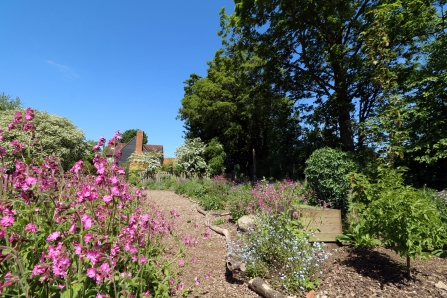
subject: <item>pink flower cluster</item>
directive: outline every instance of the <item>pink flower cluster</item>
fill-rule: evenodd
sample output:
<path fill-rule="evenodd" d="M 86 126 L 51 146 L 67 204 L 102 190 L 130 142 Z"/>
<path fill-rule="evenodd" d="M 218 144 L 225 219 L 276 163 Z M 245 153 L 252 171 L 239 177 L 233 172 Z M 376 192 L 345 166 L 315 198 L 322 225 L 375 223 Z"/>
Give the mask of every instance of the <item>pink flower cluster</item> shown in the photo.
<path fill-rule="evenodd" d="M 10 236 L 7 244 L 14 248 L 20 260 L 26 252 L 31 259 L 27 261 L 31 274 L 28 281 L 38 278 L 41 285 L 53 285 L 63 291 L 66 277 L 71 274 L 71 280 L 81 274 L 93 280 L 99 287 L 105 283 L 116 282 L 117 291 L 126 291 L 126 279 L 132 278 L 132 272 L 140 272 L 141 267 L 154 265 L 154 253 L 159 247 L 161 238 L 171 233 L 175 228 L 175 223 L 168 220 L 153 204 L 140 204 L 145 201 L 144 189 L 131 188 L 124 177 L 125 171 L 115 160 L 109 161 L 102 155 L 96 154 L 92 162 L 96 170 L 95 175 L 86 175 L 82 161 L 78 161 L 68 172 L 62 172 L 58 159 L 52 156 L 26 163 L 19 159 L 15 159 L 15 169 L 11 176 L 13 187 L 5 189 L 9 195 L 0 197 L 0 239 Z M 20 129 L 31 134 L 35 129 L 33 124 L 34 112 L 28 108 L 25 114 L 18 111 L 7 129 Z M 147 287 L 152 286 L 154 273 L 148 270 L 140 280 L 144 285 L 138 295 L 148 297 L 150 292 Z M 0 291 L 17 284 L 17 272 L 4 276 L 4 280 L 0 280 Z M 25 146 L 14 140 L 11 144 L 14 154 L 22 152 Z M 105 145 L 106 139 L 102 136 L 92 150 L 97 152 Z M 117 130 L 109 144 L 116 144 L 122 138 Z M 0 261 L 16 262 L 14 258 L 0 255 Z M 197 244 L 197 239 L 189 238 L 184 241 L 191 245 Z M 170 214 L 174 218 L 179 216 L 175 208 Z M 4 148 L 0 146 L 0 158 L 4 156 Z M 97 297 L 109 297 L 98 291 Z M 132 293 L 126 292 L 125 297 L 134 297 Z M 3 139 L 3 131 L 0 131 L 0 143 Z M 4 168 L 0 168 L 0 174 L 4 174 Z M 21 218 L 17 219 L 19 213 Z"/>

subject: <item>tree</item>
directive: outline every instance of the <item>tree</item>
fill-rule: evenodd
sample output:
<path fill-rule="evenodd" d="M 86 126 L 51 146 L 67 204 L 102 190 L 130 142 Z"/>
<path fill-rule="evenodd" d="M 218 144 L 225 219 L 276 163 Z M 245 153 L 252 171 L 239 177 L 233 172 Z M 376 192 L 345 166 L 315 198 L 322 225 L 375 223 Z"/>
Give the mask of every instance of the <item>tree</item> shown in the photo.
<path fill-rule="evenodd" d="M 32 148 L 34 148 L 30 153 L 30 158 L 43 158 L 47 156 L 53 155 L 59 158 L 64 169 L 67 170 L 77 161 L 87 155 L 87 150 L 84 140 L 84 133 L 66 118 L 39 111 L 35 111 L 35 116 L 33 123 L 36 128 L 35 132 L 25 131 L 21 129 L 15 129 L 8 131 L 8 125 L 14 120 L 15 110 L 9 110 L 0 112 L 0 127 L 3 131 L 3 137 L 2 146 L 6 148 L 7 152 L 5 158 L 6 166 L 11 170 L 14 164 L 13 148 L 10 143 L 14 140 L 16 140 L 23 144 L 34 144 L 36 138 L 37 142 Z M 27 158 L 27 151 L 24 158 Z"/>
<path fill-rule="evenodd" d="M 279 129 L 278 126 L 292 123 L 288 119 L 294 115 L 293 103 L 280 92 L 273 90 L 271 84 L 265 79 L 257 65 L 264 63 L 258 57 L 246 52 L 236 51 L 230 43 L 225 43 L 226 48 L 217 51 L 213 60 L 208 63 L 209 67 L 205 79 L 193 73 L 185 83 L 185 92 L 178 118 L 184 121 L 185 125 L 187 138 L 201 138 L 205 143 L 209 143 L 212 139 L 217 138 L 222 145 L 227 156 L 226 161 L 226 169 L 232 169 L 236 165 L 240 165 L 243 171 L 251 172 L 253 167 L 252 150 L 256 151 L 259 174 L 268 175 L 270 152 L 282 152 L 277 147 L 284 139 L 279 140 L 283 134 L 276 132 L 287 129 L 283 126 Z M 297 140 L 296 125 L 288 126 L 291 134 L 283 137 L 291 137 L 288 141 L 292 147 Z M 283 167 L 292 166 L 288 160 Z M 294 152 L 289 148 L 287 156 Z"/>
<path fill-rule="evenodd" d="M 175 149 L 176 162 L 179 168 L 185 173 L 189 175 L 193 175 L 196 174 L 200 176 L 205 175 L 208 171 L 208 167 L 206 163 L 204 158 L 205 150 L 206 145 L 198 137 L 193 139 L 187 139 L 186 142 L 179 147 Z"/>
<path fill-rule="evenodd" d="M 224 173 L 225 169 L 225 157 L 226 155 L 224 151 L 223 147 L 219 142 L 217 138 L 213 138 L 207 145 L 205 148 L 204 156 L 205 154 L 205 160 L 209 167 L 210 173 L 211 176 L 215 176 Z"/>
<path fill-rule="evenodd" d="M 128 129 L 130 130 L 126 130 L 122 135 L 121 143 L 128 143 L 132 138 L 136 136 L 137 132 L 141 129 Z M 143 144 L 147 144 L 148 140 L 147 136 L 144 132 L 143 137 Z"/>
<path fill-rule="evenodd" d="M 16 97 L 16 99 L 11 99 L 10 95 L 5 95 L 3 92 L 0 96 L 0 111 L 15 110 L 22 108 L 22 105 L 19 97 Z"/>
<path fill-rule="evenodd" d="M 445 170 L 447 165 L 447 61 L 444 57 L 444 53 L 447 46 L 447 27 L 445 11 L 447 7 L 445 3 L 438 9 L 439 16 L 433 40 L 423 48 L 423 59 L 415 74 L 402 83 L 402 88 L 405 93 L 404 98 L 406 109 L 402 111 L 405 120 L 403 126 L 409 133 L 408 140 L 405 147 L 405 158 L 399 163 L 410 168 L 405 176 L 412 185 L 419 187 L 426 186 L 440 190 L 447 188 L 447 175 Z"/>
<path fill-rule="evenodd" d="M 362 130 L 367 119 L 375 114 L 384 95 L 384 89 L 389 89 L 388 82 L 399 73 L 402 78 L 410 73 L 414 66 L 422 44 L 430 39 L 436 15 L 436 10 L 432 1 L 406 0 L 393 2 L 369 0 L 300 1 L 276 0 L 235 0 L 236 6 L 234 15 L 229 16 L 222 11 L 222 36 L 235 35 L 240 37 L 233 39 L 240 50 L 253 53 L 266 62 L 262 66 L 265 77 L 273 78 L 275 87 L 286 92 L 288 96 L 296 102 L 304 99 L 313 100 L 313 104 L 302 104 L 308 111 L 308 121 L 316 121 L 318 125 L 338 136 L 344 149 L 350 151 L 365 145 L 367 135 Z"/>

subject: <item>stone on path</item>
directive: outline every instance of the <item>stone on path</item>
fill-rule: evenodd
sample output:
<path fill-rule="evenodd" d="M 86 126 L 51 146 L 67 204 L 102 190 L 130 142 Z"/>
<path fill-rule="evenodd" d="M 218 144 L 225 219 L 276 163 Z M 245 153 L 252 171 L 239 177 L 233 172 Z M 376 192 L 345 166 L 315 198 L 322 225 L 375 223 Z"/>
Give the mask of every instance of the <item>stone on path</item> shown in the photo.
<path fill-rule="evenodd" d="M 240 218 L 237 220 L 238 227 L 241 231 L 246 232 L 255 228 L 257 219 L 254 215 L 245 215 Z"/>

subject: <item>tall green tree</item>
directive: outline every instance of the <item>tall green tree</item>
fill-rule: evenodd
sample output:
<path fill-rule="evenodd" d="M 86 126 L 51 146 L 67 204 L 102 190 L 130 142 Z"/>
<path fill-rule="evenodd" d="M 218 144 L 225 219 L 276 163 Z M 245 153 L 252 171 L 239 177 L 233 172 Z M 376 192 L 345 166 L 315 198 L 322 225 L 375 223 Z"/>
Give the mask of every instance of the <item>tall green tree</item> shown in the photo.
<path fill-rule="evenodd" d="M 431 42 L 423 47 L 423 55 L 416 72 L 400 85 L 405 93 L 404 99 L 407 108 L 404 112 L 405 120 L 403 125 L 410 132 L 405 148 L 405 158 L 399 163 L 411 169 L 406 173 L 407 180 L 417 187 L 425 185 L 433 188 L 442 189 L 447 188 L 447 174 L 445 170 L 447 165 L 447 61 L 444 57 L 447 44 L 446 1 L 439 1 L 438 6 L 438 17 Z"/>
<path fill-rule="evenodd" d="M 430 39 L 437 12 L 432 1 L 413 0 L 393 1 L 371 0 L 333 0 L 329 1 L 289 0 L 236 0 L 235 14 L 229 16 L 222 11 L 222 35 L 239 35 L 234 40 L 240 50 L 252 52 L 265 62 L 262 66 L 264 76 L 274 79 L 272 83 L 296 102 L 305 99 L 314 103 L 304 105 L 308 112 L 308 121 L 317 123 L 316 127 L 339 137 L 341 144 L 345 150 L 353 151 L 357 147 L 365 146 L 367 136 L 363 129 L 365 121 L 375 114 L 384 96 L 384 89 L 388 90 L 394 86 L 387 86 L 397 74 L 404 76 L 414 68 L 415 59 L 420 52 L 420 45 Z"/>
<path fill-rule="evenodd" d="M 265 80 L 259 67 L 264 62 L 254 55 L 241 51 L 234 51 L 230 44 L 223 44 L 227 47 L 216 52 L 214 59 L 208 63 L 207 77 L 203 78 L 193 73 L 185 83 L 185 92 L 178 118 L 184 121 L 187 139 L 200 137 L 206 143 L 217 137 L 227 155 L 226 164 L 227 169 L 231 171 L 235 165 L 241 165 L 242 171 L 252 173 L 253 169 L 253 162 L 252 153 L 254 148 L 256 155 L 256 162 L 262 173 L 272 150 L 273 135 L 280 136 L 274 128 L 280 121 L 291 116 L 293 112 L 293 103 L 282 94 L 273 89 L 271 85 Z"/>

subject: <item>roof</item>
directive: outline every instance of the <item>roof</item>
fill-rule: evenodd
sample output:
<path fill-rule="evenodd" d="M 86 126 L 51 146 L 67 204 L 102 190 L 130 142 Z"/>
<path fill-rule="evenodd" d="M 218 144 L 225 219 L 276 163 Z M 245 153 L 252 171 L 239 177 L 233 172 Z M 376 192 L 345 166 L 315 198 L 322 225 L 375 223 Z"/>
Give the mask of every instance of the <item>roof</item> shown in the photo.
<path fill-rule="evenodd" d="M 163 153 L 163 145 L 157 145 L 143 144 L 143 148 L 144 150 L 142 151 L 154 151 L 158 152 Z"/>
<path fill-rule="evenodd" d="M 163 145 L 157 145 L 147 144 L 143 144 L 143 151 L 148 152 L 155 151 L 161 153 L 163 153 Z M 129 143 L 119 143 L 115 146 L 117 147 L 109 147 L 107 152 L 106 155 L 107 156 L 112 156 L 114 155 L 116 151 L 120 150 L 124 150 L 122 149 Z M 128 142 L 130 143 L 132 140 L 132 139 Z"/>

